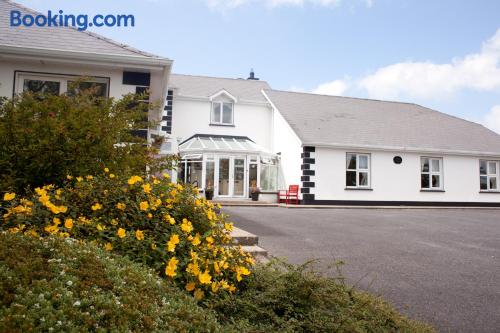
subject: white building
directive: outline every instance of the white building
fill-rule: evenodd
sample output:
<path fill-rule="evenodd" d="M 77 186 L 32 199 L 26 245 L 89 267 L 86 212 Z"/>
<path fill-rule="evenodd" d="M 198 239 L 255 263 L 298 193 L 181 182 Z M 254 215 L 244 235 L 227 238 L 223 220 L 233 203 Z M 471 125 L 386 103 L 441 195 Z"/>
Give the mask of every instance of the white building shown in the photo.
<path fill-rule="evenodd" d="M 139 134 L 144 136 L 163 135 L 168 138 L 161 151 L 166 154 L 180 154 L 182 162 L 173 179 L 194 184 L 202 189 L 213 188 L 215 198 L 248 198 L 251 185 L 262 188 L 264 199 L 275 199 L 277 190 L 293 184 L 300 185 L 302 202 L 308 204 L 401 205 L 500 206 L 500 136 L 480 125 L 412 104 L 279 91 L 274 90 L 265 82 L 254 78 L 252 73 L 250 79 L 234 79 L 170 74 L 172 61 L 137 50 L 95 34 L 67 28 L 8 27 L 9 10 L 16 9 L 29 10 L 7 0 L 0 0 L 0 95 L 9 97 L 26 90 L 46 91 L 59 94 L 67 91 L 68 82 L 83 76 L 101 91 L 103 96 L 119 97 L 129 92 L 141 92 L 149 88 L 151 101 L 160 101 L 164 112 L 150 111 L 149 119 L 162 121 L 158 128 L 146 129 Z"/>

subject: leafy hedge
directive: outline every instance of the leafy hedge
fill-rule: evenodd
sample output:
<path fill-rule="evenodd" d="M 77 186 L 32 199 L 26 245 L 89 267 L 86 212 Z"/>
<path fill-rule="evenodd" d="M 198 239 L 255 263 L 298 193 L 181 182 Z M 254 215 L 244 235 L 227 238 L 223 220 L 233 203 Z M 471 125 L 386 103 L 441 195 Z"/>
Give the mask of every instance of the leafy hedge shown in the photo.
<path fill-rule="evenodd" d="M 220 322 L 225 325 L 231 324 L 234 329 L 243 332 L 343 332 L 347 333 L 366 332 L 405 332 L 412 333 L 435 332 L 432 328 L 424 324 L 411 320 L 400 314 L 396 310 L 381 299 L 363 292 L 357 291 L 345 284 L 343 277 L 333 278 L 318 274 L 312 271 L 310 263 L 299 266 L 288 264 L 282 261 L 276 260 L 264 266 L 258 265 L 250 277 L 245 281 L 236 295 L 210 300 L 209 306 L 218 313 Z"/>
<path fill-rule="evenodd" d="M 94 174 L 100 171 L 105 165 L 126 174 L 145 174 L 146 164 L 152 172 L 171 167 L 172 158 L 158 158 L 157 153 L 160 140 L 154 145 L 145 145 L 145 139 L 133 135 L 134 131 L 148 127 L 147 117 L 147 109 L 155 107 L 139 101 L 145 97 L 138 95 L 128 95 L 119 100 L 94 97 L 91 90 L 85 90 L 75 94 L 64 94 L 60 96 L 25 93 L 6 101 L 0 101 L 0 192 L 8 191 L 23 192 L 29 187 L 34 188 L 49 184 L 60 185 L 66 174 Z"/>
<path fill-rule="evenodd" d="M 222 327 L 217 323 L 214 313 L 198 306 L 193 298 L 159 277 L 154 271 L 120 256 L 113 255 L 95 246 L 67 239 L 63 240 L 52 237 L 41 239 L 8 234 L 0 234 L 0 332 L 7 332 L 140 332 L 220 332 Z"/>
<path fill-rule="evenodd" d="M 199 197 L 196 188 L 172 183 L 167 178 L 152 178 L 148 181 L 137 175 L 127 178 L 119 177 L 106 168 L 99 176 L 74 177 L 68 174 L 66 183 L 60 188 L 50 185 L 39 188 L 25 197 L 21 197 L 14 193 L 5 193 L 0 205 L 5 210 L 0 228 L 11 233 L 20 233 L 35 237 L 52 235 L 64 238 L 69 237 L 98 244 L 105 249 L 128 257 L 134 261 L 146 264 L 194 295 L 198 299 L 218 293 L 234 293 L 239 283 L 249 274 L 254 260 L 239 247 L 230 246 L 232 225 L 226 222 L 224 216 L 216 213 L 212 203 Z"/>

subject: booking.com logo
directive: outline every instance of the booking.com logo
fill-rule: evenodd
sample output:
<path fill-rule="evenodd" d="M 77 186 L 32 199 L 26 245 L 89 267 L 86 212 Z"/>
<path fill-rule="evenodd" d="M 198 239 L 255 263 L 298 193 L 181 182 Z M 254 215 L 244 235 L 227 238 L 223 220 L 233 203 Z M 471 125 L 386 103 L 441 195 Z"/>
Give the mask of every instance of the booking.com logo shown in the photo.
<path fill-rule="evenodd" d="M 30 27 L 34 26 L 41 27 L 72 27 L 76 28 L 80 31 L 83 31 L 90 27 L 117 27 L 135 27 L 135 17 L 132 15 L 104 15 L 98 14 L 91 17 L 89 15 L 79 14 L 81 15 L 64 14 L 62 10 L 58 10 L 58 14 L 53 14 L 53 12 L 49 10 L 46 15 L 40 14 L 27 14 L 17 10 L 12 10 L 10 13 L 10 27 L 17 27 L 21 26 Z"/>

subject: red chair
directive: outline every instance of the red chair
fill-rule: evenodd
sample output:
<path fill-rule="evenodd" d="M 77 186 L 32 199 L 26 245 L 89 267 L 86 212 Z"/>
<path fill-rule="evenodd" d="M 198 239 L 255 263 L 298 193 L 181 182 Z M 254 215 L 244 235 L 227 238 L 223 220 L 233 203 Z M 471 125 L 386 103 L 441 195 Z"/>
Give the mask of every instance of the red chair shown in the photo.
<path fill-rule="evenodd" d="M 278 193 L 278 203 L 281 203 L 283 199 L 284 200 L 287 206 L 289 203 L 293 203 L 294 200 L 296 205 L 300 204 L 299 203 L 299 185 L 290 185 L 288 190 L 279 190 Z"/>

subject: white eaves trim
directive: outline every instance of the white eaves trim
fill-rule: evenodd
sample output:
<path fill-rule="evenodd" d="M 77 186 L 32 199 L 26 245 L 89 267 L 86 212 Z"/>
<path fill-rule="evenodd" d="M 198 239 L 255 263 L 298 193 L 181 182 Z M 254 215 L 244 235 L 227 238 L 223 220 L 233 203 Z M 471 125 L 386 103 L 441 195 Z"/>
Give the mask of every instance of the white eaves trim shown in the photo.
<path fill-rule="evenodd" d="M 399 152 L 418 153 L 428 153 L 438 155 L 445 155 L 468 156 L 499 158 L 500 154 L 497 152 L 482 152 L 474 151 L 452 150 L 448 150 L 427 148 L 407 147 L 387 146 L 365 145 L 350 145 L 330 143 L 318 142 L 304 142 L 301 146 L 313 146 L 319 148 L 328 148 L 337 149 L 354 150 L 377 151 Z"/>
<path fill-rule="evenodd" d="M 224 89 L 221 89 L 221 90 L 210 96 L 209 95 L 209 100 L 212 101 L 216 98 L 222 95 L 225 95 L 231 99 L 232 99 L 234 103 L 237 103 L 237 98 Z"/>
<path fill-rule="evenodd" d="M 0 57 L 9 56 L 14 56 L 18 59 L 22 58 L 42 60 L 56 60 L 61 62 L 93 64 L 116 66 L 141 66 L 141 68 L 145 68 L 153 70 L 160 70 L 167 66 L 171 66 L 173 61 L 166 58 L 128 55 L 107 54 L 99 53 L 63 50 L 42 48 L 22 47 L 11 45 L 0 45 Z"/>

